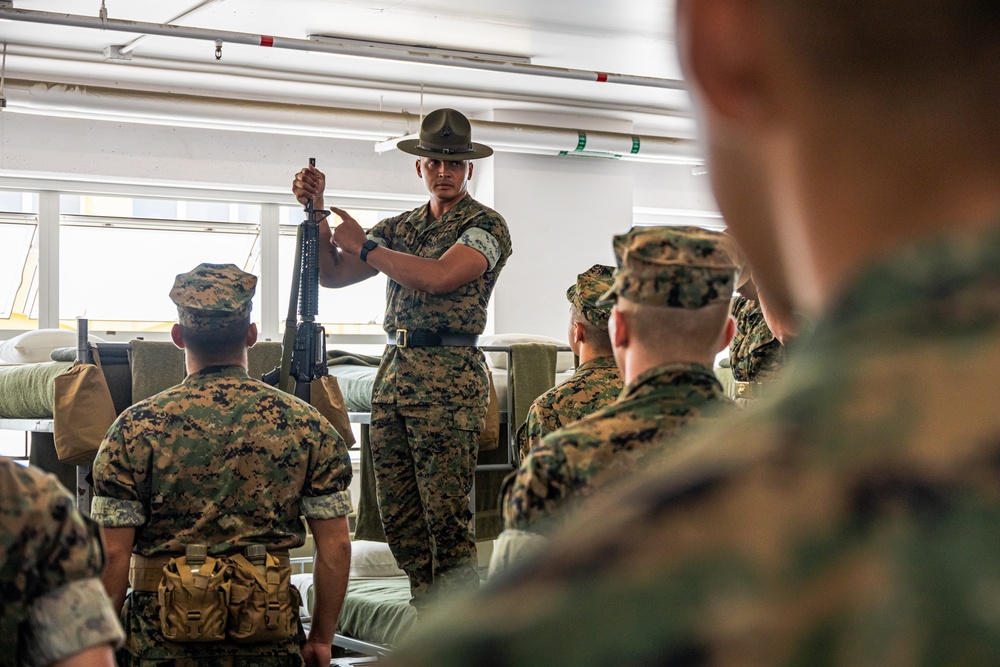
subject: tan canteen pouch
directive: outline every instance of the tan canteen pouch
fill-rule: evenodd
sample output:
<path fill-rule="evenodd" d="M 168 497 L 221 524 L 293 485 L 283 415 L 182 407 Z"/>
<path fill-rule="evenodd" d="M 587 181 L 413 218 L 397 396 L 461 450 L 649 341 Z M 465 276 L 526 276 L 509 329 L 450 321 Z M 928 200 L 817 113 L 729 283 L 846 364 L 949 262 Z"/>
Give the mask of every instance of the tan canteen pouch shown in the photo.
<path fill-rule="evenodd" d="M 245 550 L 246 556 L 239 554 L 228 557 L 232 567 L 231 591 L 227 632 L 228 639 L 237 642 L 271 642 L 287 639 L 297 634 L 300 600 L 297 590 L 290 585 L 291 568 L 272 555 L 267 553 L 262 545 L 251 545 Z"/>
<path fill-rule="evenodd" d="M 227 572 L 227 565 L 223 560 L 207 556 L 205 545 L 190 545 L 185 556 L 172 557 L 163 568 L 163 575 L 157 590 L 160 609 L 161 632 L 168 641 L 185 643 L 221 641 L 225 639 L 231 586 Z"/>

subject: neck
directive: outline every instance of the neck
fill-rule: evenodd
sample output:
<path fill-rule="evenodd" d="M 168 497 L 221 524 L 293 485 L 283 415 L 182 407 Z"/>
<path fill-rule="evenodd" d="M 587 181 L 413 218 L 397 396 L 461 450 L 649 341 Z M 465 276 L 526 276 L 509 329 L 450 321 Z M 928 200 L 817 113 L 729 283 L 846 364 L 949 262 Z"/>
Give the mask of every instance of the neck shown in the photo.
<path fill-rule="evenodd" d="M 224 366 L 238 366 L 247 369 L 247 357 L 246 348 L 244 348 L 241 354 L 237 354 L 226 358 L 208 359 L 201 358 L 190 351 L 189 349 L 185 349 L 185 363 L 187 375 L 199 372 L 209 367 Z"/>
<path fill-rule="evenodd" d="M 458 204 L 468 194 L 467 189 L 463 189 L 459 195 L 452 199 L 445 200 L 432 196 L 429 202 L 429 209 L 433 220 L 444 215 Z"/>
<path fill-rule="evenodd" d="M 647 350 L 638 346 L 631 346 L 622 352 L 618 366 L 622 371 L 623 380 L 627 384 L 631 384 L 643 374 L 655 367 L 670 364 L 701 365 L 711 368 L 714 358 L 713 354 L 691 350 L 687 351 L 679 350 L 672 350 L 666 354 L 658 349 Z"/>
<path fill-rule="evenodd" d="M 594 359 L 612 356 L 612 354 L 602 351 L 595 351 L 593 347 L 585 343 L 579 346 L 579 351 L 578 355 L 580 364 L 586 363 Z"/>

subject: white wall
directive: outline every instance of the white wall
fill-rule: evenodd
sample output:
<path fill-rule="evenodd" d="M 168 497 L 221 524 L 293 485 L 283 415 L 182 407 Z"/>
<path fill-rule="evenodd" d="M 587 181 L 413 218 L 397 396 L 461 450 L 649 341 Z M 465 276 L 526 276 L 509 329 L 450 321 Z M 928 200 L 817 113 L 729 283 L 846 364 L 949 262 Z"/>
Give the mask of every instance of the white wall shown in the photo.
<path fill-rule="evenodd" d="M 507 218 L 515 251 L 497 285 L 493 323 L 497 333 L 530 332 L 565 339 L 568 307 L 564 292 L 579 273 L 595 263 L 615 264 L 610 237 L 631 227 L 634 206 L 668 209 L 715 209 L 705 176 L 693 176 L 691 168 L 578 157 L 557 157 L 500 153 L 490 160 L 477 161 L 472 193 Z M 377 155 L 371 142 L 342 140 L 34 116 L 0 112 L 0 173 L 24 172 L 163 181 L 174 184 L 207 183 L 288 191 L 294 173 L 313 156 L 327 176 L 329 190 L 351 193 L 426 194 L 413 168 L 413 158 L 398 151 Z M 522 121 L 568 127 L 578 126 L 628 132 L 625 126 L 565 117 L 533 117 Z M 509 115 L 497 113 L 495 120 L 514 121 Z"/>

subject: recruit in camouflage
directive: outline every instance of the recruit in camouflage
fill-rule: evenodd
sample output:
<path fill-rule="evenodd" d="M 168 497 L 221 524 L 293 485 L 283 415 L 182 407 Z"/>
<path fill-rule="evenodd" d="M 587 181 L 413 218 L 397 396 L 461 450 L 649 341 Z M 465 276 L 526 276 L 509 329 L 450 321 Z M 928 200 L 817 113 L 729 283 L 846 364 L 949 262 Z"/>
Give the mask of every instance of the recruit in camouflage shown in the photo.
<path fill-rule="evenodd" d="M 20 466 L 9 458 L 0 458 L 0 548 L 4 557 L 0 566 L 0 665 L 49 665 L 93 646 L 120 644 L 124 636 L 100 577 L 105 562 L 97 525 L 75 509 L 72 498 L 53 476 L 32 468 Z"/>
<path fill-rule="evenodd" d="M 593 666 L 598 665 L 929 665 L 1000 664 L 1000 629 L 992 600 L 1000 564 L 1000 417 L 993 388 L 1000 363 L 1000 230 L 940 240 L 899 253 L 860 274 L 809 334 L 802 335 L 776 395 L 764 398 L 758 409 L 704 432 L 666 464 L 642 474 L 612 498 L 601 498 L 576 515 L 545 554 L 465 604 L 457 604 L 420 628 L 395 655 L 395 665 L 451 667 L 488 655 L 491 665 Z"/>
<path fill-rule="evenodd" d="M 470 588 L 478 586 L 477 560 L 468 499 L 473 481 L 479 434 L 484 427 L 489 390 L 484 354 L 476 347 L 411 347 L 389 346 L 384 354 L 374 382 L 370 436 L 380 511 L 388 544 L 401 568 L 407 573 L 415 603 L 419 604 L 434 583 L 445 588 Z M 441 217 L 430 221 L 428 204 L 377 223 L 367 236 L 386 248 L 420 257 L 436 259 L 457 243 L 480 251 L 487 260 L 487 270 L 479 277 L 444 295 L 405 288 L 389 278 L 387 285 L 387 306 L 384 327 L 388 333 L 401 329 L 442 333 L 481 334 L 485 328 L 487 305 L 499 275 L 511 253 L 510 236 L 504 218 L 467 195 Z"/>
<path fill-rule="evenodd" d="M 315 409 L 289 394 L 248 377 L 246 370 L 238 366 L 213 366 L 189 375 L 182 383 L 130 407 L 113 424 L 95 459 L 92 516 L 104 527 L 136 527 L 134 553 L 144 556 L 182 554 L 188 544 L 206 544 L 210 555 L 232 554 L 251 544 L 264 544 L 269 551 L 301 547 L 306 537 L 301 517 L 324 519 L 346 516 L 351 510 L 349 487 L 352 471 L 344 440 Z M 183 659 L 199 665 L 286 665 L 299 654 L 298 637 L 274 644 L 175 644 L 165 642 L 160 631 L 156 593 L 132 593 L 123 615 L 128 636 L 124 653 L 134 665 L 143 660 Z"/>
<path fill-rule="evenodd" d="M 558 510 L 563 511 L 594 493 L 605 484 L 636 467 L 636 462 L 651 448 L 668 448 L 687 423 L 731 406 L 711 368 L 696 364 L 668 364 L 649 369 L 624 389 L 617 401 L 571 425 L 548 435 L 532 450 L 521 464 L 504 497 L 503 509 L 505 529 L 535 530 Z"/>
<path fill-rule="evenodd" d="M 578 275 L 575 284 L 569 287 L 566 294 L 568 300 L 576 310 L 582 316 L 593 326 L 607 332 L 611 305 L 610 301 L 602 300 L 603 295 L 614 285 L 614 268 L 599 264 Z"/>
<path fill-rule="evenodd" d="M 774 376 L 784 363 L 785 349 L 769 329 L 764 319 L 763 314 L 757 301 L 736 297 L 732 306 L 732 315 L 736 323 L 735 333 L 730 346 L 730 362 L 734 379 L 738 382 L 765 382 Z"/>
<path fill-rule="evenodd" d="M 623 382 L 613 357 L 597 357 L 579 365 L 570 378 L 539 396 L 530 406 L 524 424 L 516 431 L 521 461 L 525 458 L 532 447 L 540 443 L 544 436 L 573 423 L 614 402 L 622 392 Z"/>

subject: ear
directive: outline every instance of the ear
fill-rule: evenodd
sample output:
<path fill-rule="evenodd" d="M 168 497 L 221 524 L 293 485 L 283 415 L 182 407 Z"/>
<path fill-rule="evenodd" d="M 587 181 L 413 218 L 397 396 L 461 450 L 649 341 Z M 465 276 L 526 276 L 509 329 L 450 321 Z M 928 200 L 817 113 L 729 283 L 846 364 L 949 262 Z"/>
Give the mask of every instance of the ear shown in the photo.
<path fill-rule="evenodd" d="M 246 342 L 247 348 L 250 348 L 254 346 L 258 339 L 258 329 L 256 323 L 251 322 L 248 330 Z"/>
<path fill-rule="evenodd" d="M 614 349 L 623 349 L 627 347 L 629 342 L 630 336 L 627 319 L 620 310 L 616 306 L 612 308 L 609 320 L 609 334 Z"/>
<path fill-rule="evenodd" d="M 473 171 L 474 165 L 473 161 L 470 160 L 468 166 L 468 180 L 471 180 L 473 175 Z"/>
<path fill-rule="evenodd" d="M 419 157 L 415 162 L 416 174 L 417 172 L 418 177 L 423 178 L 421 164 Z"/>
<path fill-rule="evenodd" d="M 721 352 L 729 347 L 730 344 L 735 333 L 736 324 L 734 318 L 730 316 L 727 316 L 726 321 L 718 347 L 717 352 Z"/>
<path fill-rule="evenodd" d="M 174 323 L 171 329 L 171 338 L 176 347 L 180 349 L 184 349 L 185 347 L 181 332 L 180 324 Z"/>
<path fill-rule="evenodd" d="M 585 331 L 582 325 L 578 322 L 573 322 L 571 325 L 571 341 L 573 345 L 578 345 L 585 340 Z"/>
<path fill-rule="evenodd" d="M 757 3 L 748 3 L 743 0 L 680 0 L 678 4 L 677 21 L 678 47 L 686 77 L 692 84 L 693 91 L 710 111 L 729 119 L 764 118 L 767 64 L 768 47 Z"/>

